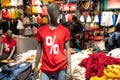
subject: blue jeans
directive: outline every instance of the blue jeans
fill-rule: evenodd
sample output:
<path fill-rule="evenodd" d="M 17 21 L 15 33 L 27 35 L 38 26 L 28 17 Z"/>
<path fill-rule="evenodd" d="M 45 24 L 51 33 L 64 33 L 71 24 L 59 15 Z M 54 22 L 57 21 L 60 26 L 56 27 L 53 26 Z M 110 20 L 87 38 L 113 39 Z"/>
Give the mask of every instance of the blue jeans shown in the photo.
<path fill-rule="evenodd" d="M 0 80 L 15 80 L 16 78 L 19 74 L 27 69 L 31 66 L 31 63 L 23 62 L 25 63 L 19 64 L 21 65 L 16 65 L 12 67 L 11 68 L 6 65 L 2 67 L 2 71 L 0 73 Z"/>
<path fill-rule="evenodd" d="M 66 75 L 67 69 L 63 69 L 65 70 L 60 70 L 60 71 L 53 74 L 49 74 L 42 72 L 41 72 L 40 76 L 40 80 L 51 80 L 52 76 L 55 76 L 56 79 L 54 80 L 66 80 Z"/>

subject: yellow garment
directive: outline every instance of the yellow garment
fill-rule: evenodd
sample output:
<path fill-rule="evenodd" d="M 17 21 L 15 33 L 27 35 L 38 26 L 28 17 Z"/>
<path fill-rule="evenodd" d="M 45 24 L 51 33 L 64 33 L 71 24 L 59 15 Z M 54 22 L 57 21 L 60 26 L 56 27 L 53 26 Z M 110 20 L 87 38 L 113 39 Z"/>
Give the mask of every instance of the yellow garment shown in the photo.
<path fill-rule="evenodd" d="M 11 9 L 12 19 L 16 19 L 16 14 L 14 9 Z"/>
<path fill-rule="evenodd" d="M 46 24 L 47 22 L 48 24 L 48 18 L 47 17 L 43 17 L 42 20 L 42 22 Z"/>
<path fill-rule="evenodd" d="M 37 13 L 37 10 L 35 6 L 32 6 L 32 13 Z"/>
<path fill-rule="evenodd" d="M 7 7 L 11 6 L 10 5 L 11 0 L 2 0 L 2 4 L 1 2 L 3 8 L 4 7 L 6 6 Z"/>
<path fill-rule="evenodd" d="M 106 80 L 105 76 L 100 77 L 96 76 L 93 76 L 89 79 L 92 80 Z"/>
<path fill-rule="evenodd" d="M 42 0 L 40 1 L 47 2 L 53 2 L 53 0 Z"/>
<path fill-rule="evenodd" d="M 104 68 L 103 75 L 102 77 L 98 77 L 97 75 L 95 76 L 93 76 L 89 79 L 92 80 L 113 80 L 119 78 L 120 78 L 120 65 L 108 65 L 108 66 Z"/>
<path fill-rule="evenodd" d="M 15 9 L 15 14 L 16 18 L 20 18 L 20 14 L 18 9 Z"/>
<path fill-rule="evenodd" d="M 112 79 L 120 77 L 120 65 L 108 65 L 107 68 L 104 69 L 104 76 L 105 74 L 108 78 L 112 78 Z"/>

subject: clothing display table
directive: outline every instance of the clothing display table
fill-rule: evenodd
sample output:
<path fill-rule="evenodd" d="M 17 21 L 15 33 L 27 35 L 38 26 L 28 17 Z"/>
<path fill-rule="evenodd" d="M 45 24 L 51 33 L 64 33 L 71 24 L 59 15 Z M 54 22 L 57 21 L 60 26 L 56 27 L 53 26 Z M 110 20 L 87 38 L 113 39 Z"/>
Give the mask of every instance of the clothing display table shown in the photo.
<path fill-rule="evenodd" d="M 36 37 L 17 37 L 15 38 L 17 42 L 16 50 L 16 54 L 18 54 L 26 52 L 29 50 L 33 50 L 37 49 L 37 42 L 35 38 Z"/>

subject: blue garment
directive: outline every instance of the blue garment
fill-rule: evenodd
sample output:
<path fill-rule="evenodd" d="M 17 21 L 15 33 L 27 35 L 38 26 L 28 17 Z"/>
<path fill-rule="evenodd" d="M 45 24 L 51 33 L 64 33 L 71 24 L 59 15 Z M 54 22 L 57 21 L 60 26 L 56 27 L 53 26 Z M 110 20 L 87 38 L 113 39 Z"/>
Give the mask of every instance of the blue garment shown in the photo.
<path fill-rule="evenodd" d="M 34 73 L 30 73 L 30 77 L 29 80 L 35 80 L 34 75 Z"/>
<path fill-rule="evenodd" d="M 0 73 L 0 80 L 15 80 L 16 78 L 19 74 L 27 69 L 31 66 L 31 63 L 25 62 L 19 65 L 20 64 L 18 64 L 12 67 L 9 67 L 6 65 L 1 68 L 2 70 Z"/>
<path fill-rule="evenodd" d="M 113 14 L 112 19 L 113 17 L 113 26 L 116 26 L 117 16 L 116 14 Z"/>
<path fill-rule="evenodd" d="M 51 76 L 55 76 L 56 79 L 54 80 L 66 80 L 66 69 L 62 70 L 60 70 L 60 71 L 53 74 L 49 74 L 42 72 L 41 72 L 40 76 L 40 80 L 49 80 L 53 77 Z"/>
<path fill-rule="evenodd" d="M 109 49 L 120 48 L 120 32 L 113 32 L 110 36 L 110 38 L 108 40 L 108 45 Z"/>

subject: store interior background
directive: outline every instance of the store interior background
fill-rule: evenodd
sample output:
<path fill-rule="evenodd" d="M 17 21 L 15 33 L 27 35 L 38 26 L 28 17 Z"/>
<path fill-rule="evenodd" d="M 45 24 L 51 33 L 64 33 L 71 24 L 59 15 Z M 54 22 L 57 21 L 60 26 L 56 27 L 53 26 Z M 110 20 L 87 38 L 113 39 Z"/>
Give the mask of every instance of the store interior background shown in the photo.
<path fill-rule="evenodd" d="M 91 48 L 95 48 L 97 47 L 92 45 L 95 44 L 100 47 L 101 51 L 103 51 L 108 52 L 106 48 L 105 47 L 105 40 L 109 38 L 109 34 L 113 33 L 118 22 L 120 18 L 120 0 L 0 0 L 0 40 L 3 33 L 7 31 L 7 29 L 11 29 L 13 31 L 15 39 L 17 40 L 16 53 L 16 54 L 20 54 L 25 52 L 29 50 L 36 50 L 38 45 L 36 40 L 35 37 L 36 32 L 39 27 L 44 25 L 48 23 L 48 14 L 46 10 L 47 5 L 52 2 L 57 3 L 61 8 L 61 15 L 68 16 L 66 17 L 59 17 L 65 22 L 65 26 L 68 27 L 72 21 L 72 19 L 73 15 L 77 16 L 77 19 L 80 20 L 85 29 L 83 33 L 83 47 L 81 50 L 83 50 L 83 53 L 87 54 L 90 53 L 92 54 L 93 52 Z M 72 61 L 73 59 L 72 66 L 74 68 L 76 67 L 75 73 L 78 69 L 85 70 L 85 68 L 79 68 L 78 65 L 81 62 L 76 60 L 78 60 L 82 57 L 87 57 L 82 54 L 72 55 Z M 84 76 L 82 76 L 82 74 L 78 72 L 77 78 L 80 77 L 78 78 L 82 79 L 82 77 L 85 77 L 85 72 L 84 74 L 83 72 Z M 73 54 L 80 50 L 77 50 L 71 50 L 71 54 Z M 100 55 L 96 58 L 100 59 L 103 57 L 98 57 L 102 55 Z M 97 70 L 102 68 L 97 65 L 98 69 Z M 101 80 L 99 79 L 101 78 L 97 79 L 95 80 Z M 18 2 L 14 2 L 14 1 L 18 1 Z M 14 22 L 15 20 L 15 24 L 13 24 Z M 118 72 L 119 74 L 120 72 L 120 71 Z M 77 76 L 75 75 L 74 75 L 75 77 Z M 69 14 L 69 19 L 68 17 Z M 114 19 L 113 17 L 114 14 Z M 100 19 L 103 18 L 105 19 Z M 18 25 L 19 22 L 19 27 Z M 17 25 L 16 23 L 17 21 Z"/>
<path fill-rule="evenodd" d="M 30 49 L 36 49 L 37 45 L 37 43 L 34 38 L 35 37 L 34 33 L 31 33 L 31 29 L 34 27 L 37 28 L 48 23 L 48 15 L 46 9 L 47 5 L 52 2 L 57 3 L 61 8 L 61 14 L 67 14 L 70 16 L 76 15 L 79 21 L 80 20 L 84 26 L 86 30 L 83 32 L 85 32 L 84 36 L 84 43 L 91 41 L 98 41 L 103 40 L 109 36 L 104 35 L 107 34 L 108 34 L 114 31 L 114 27 L 115 27 L 118 20 L 116 19 L 113 24 L 104 23 L 106 24 L 101 24 L 101 17 L 98 16 L 100 16 L 104 13 L 102 12 L 106 12 L 105 15 L 108 14 L 116 15 L 119 19 L 119 15 L 120 1 L 118 0 L 18 0 L 14 2 L 14 0 L 1 0 L 0 2 L 1 7 L 0 8 L 1 17 L 0 15 L 0 30 L 1 36 L 7 29 L 11 29 L 13 32 L 17 40 L 17 48 L 16 52 L 18 53 L 22 53 Z M 17 21 L 17 20 L 21 20 L 23 27 L 17 27 L 18 22 L 15 24 L 11 26 L 12 22 Z M 67 27 L 69 27 L 69 23 L 73 22 L 72 21 L 72 18 L 67 19 L 60 18 L 67 23 L 68 23 Z M 25 17 L 29 17 L 30 21 L 26 22 L 23 22 Z M 1 23 L 5 21 L 8 21 L 7 26 L 5 26 Z M 85 49 L 89 47 L 89 44 L 85 44 L 83 49 Z M 25 30 L 29 32 L 26 34 L 25 35 Z M 32 44 L 29 44 L 30 43 Z"/>

